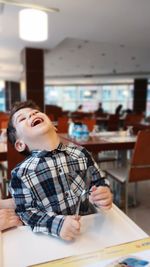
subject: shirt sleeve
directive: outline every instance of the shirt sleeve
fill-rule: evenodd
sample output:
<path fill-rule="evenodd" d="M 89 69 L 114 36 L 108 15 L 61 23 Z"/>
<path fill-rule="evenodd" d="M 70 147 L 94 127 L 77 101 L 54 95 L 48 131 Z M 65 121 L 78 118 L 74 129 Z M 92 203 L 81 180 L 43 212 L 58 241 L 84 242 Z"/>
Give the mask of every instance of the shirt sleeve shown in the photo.
<path fill-rule="evenodd" d="M 27 187 L 23 181 L 23 177 L 20 179 L 15 172 L 14 174 L 13 172 L 11 181 L 9 186 L 10 192 L 12 196 L 15 201 L 16 207 L 16 211 L 17 213 L 25 224 L 30 226 L 33 232 L 41 232 L 46 234 L 50 234 L 54 236 L 59 236 L 61 228 L 63 224 L 64 220 L 64 216 L 62 215 L 56 215 L 53 211 L 47 212 L 45 208 L 41 203 L 39 199 L 38 201 L 39 196 L 34 196 L 30 189 L 28 188 Z"/>
<path fill-rule="evenodd" d="M 110 187 L 110 184 L 108 179 L 106 179 L 105 174 L 106 173 L 102 170 L 100 168 L 96 162 L 93 158 L 91 154 L 84 148 L 84 153 L 87 158 L 87 168 L 89 172 L 89 175 L 91 175 L 91 186 L 95 185 L 98 186 L 106 186 Z"/>

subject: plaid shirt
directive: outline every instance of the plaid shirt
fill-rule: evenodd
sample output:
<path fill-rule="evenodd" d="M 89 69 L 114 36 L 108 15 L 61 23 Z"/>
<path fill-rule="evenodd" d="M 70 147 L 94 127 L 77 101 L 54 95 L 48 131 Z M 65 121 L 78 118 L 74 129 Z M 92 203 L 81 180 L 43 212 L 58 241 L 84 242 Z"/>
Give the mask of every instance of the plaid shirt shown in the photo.
<path fill-rule="evenodd" d="M 12 171 L 12 178 L 10 184 L 10 191 L 16 203 L 16 211 L 25 224 L 29 224 L 34 232 L 41 232 L 54 235 L 55 236 L 59 236 L 60 231 L 66 215 L 73 215 L 75 212 L 79 197 L 86 184 L 86 171 L 89 166 L 94 166 L 90 169 L 92 177 L 91 185 L 102 185 L 106 186 L 110 183 L 104 178 L 104 174 L 98 167 L 98 166 L 84 147 L 71 146 L 67 146 L 60 143 L 56 150 L 50 151 L 33 151 L 31 155 L 18 165 Z M 88 214 L 89 210 L 85 211 L 84 204 L 81 208 L 80 214 Z M 85 196 L 85 202 L 87 197 L 89 196 Z"/>

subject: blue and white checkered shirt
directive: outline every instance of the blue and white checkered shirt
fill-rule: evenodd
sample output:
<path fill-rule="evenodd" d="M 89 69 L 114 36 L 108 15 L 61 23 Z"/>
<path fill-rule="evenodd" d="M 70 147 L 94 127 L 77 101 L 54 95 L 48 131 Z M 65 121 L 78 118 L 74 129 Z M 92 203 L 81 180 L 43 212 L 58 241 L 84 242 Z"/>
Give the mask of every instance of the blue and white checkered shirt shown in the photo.
<path fill-rule="evenodd" d="M 76 146 L 70 146 L 60 143 L 56 150 L 50 151 L 33 151 L 31 155 L 15 167 L 12 171 L 12 178 L 10 184 L 10 191 L 16 203 L 16 211 L 25 224 L 29 224 L 34 232 L 41 232 L 54 235 L 55 236 L 59 236 L 60 231 L 66 215 L 73 215 L 75 212 L 79 197 L 86 184 L 86 172 L 89 165 L 94 167 L 90 167 L 91 175 L 92 176 L 91 185 L 101 185 L 106 186 L 110 183 L 104 178 L 104 174 L 100 169 L 89 153 L 85 148 Z M 89 213 L 89 211 L 85 209 L 84 204 L 81 207 L 80 215 Z M 85 200 L 89 198 L 86 195 Z"/>

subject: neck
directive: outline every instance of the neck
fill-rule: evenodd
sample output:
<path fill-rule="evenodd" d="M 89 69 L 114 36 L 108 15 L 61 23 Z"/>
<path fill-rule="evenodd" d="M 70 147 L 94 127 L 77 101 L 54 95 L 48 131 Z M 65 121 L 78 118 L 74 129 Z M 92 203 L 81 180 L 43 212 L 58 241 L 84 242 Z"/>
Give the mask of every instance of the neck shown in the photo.
<path fill-rule="evenodd" d="M 57 148 L 60 142 L 60 139 L 58 135 L 54 130 L 53 132 L 49 132 L 43 135 L 39 138 L 38 138 L 37 142 L 34 146 L 33 148 L 32 146 L 32 150 L 47 150 L 51 151 Z"/>

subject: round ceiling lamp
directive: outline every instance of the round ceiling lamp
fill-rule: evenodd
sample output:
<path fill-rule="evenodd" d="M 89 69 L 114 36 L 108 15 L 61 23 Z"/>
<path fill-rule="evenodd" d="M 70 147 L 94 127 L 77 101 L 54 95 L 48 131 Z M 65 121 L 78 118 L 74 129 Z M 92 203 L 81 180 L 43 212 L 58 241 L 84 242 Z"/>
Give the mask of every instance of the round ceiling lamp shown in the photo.
<path fill-rule="evenodd" d="M 28 9 L 22 9 L 19 13 L 19 35 L 21 39 L 28 41 L 35 42 L 39 42 L 44 41 L 48 39 L 48 16 L 46 12 L 36 9 L 32 9 L 26 8 Z"/>

